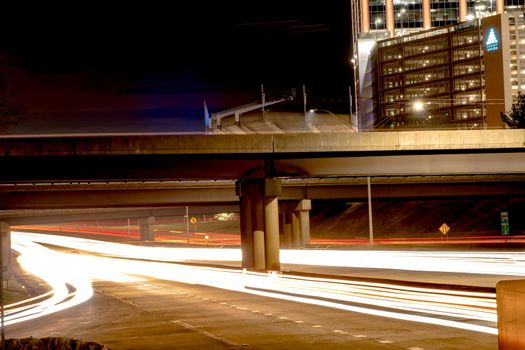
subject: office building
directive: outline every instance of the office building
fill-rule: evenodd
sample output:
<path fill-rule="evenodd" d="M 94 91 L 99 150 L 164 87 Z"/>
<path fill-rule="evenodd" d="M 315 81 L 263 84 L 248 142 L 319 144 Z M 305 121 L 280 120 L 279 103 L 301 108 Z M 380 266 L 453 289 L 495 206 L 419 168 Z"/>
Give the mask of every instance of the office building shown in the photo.
<path fill-rule="evenodd" d="M 525 87 L 525 82 L 520 73 L 525 67 L 525 51 L 523 9 L 523 0 L 499 1 L 392 1 L 361 0 L 352 3 L 353 33 L 353 56 L 350 61 L 354 66 L 356 121 L 361 131 L 379 127 L 492 127 L 501 126 L 499 112 L 511 106 L 512 94 Z M 496 40 L 498 49 L 487 51 L 487 40 L 492 32 L 492 41 Z M 487 88 L 497 86 L 493 82 L 502 78 L 507 77 L 495 91 L 488 91 Z M 486 79 L 490 79 L 491 84 L 485 84 Z"/>

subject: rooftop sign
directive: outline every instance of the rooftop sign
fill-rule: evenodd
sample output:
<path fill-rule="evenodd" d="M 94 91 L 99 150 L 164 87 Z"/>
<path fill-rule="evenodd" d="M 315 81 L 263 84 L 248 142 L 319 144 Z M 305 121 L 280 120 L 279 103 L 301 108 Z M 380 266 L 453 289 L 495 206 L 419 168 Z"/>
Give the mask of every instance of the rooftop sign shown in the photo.
<path fill-rule="evenodd" d="M 495 51 L 499 49 L 499 41 L 494 28 L 490 28 L 488 32 L 487 38 L 485 41 L 485 46 L 487 51 L 490 52 Z"/>

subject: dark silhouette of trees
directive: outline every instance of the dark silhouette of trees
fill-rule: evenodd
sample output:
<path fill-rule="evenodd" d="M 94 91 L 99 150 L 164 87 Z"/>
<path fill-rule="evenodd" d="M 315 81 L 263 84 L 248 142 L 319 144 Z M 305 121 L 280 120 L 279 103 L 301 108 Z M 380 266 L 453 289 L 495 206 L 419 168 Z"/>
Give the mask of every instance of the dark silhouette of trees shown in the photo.
<path fill-rule="evenodd" d="M 518 91 L 518 95 L 514 99 L 511 110 L 505 113 L 500 114 L 503 121 L 508 127 L 515 128 L 525 128 L 525 95 Z"/>
<path fill-rule="evenodd" d="M 22 99 L 14 87 L 10 80 L 7 79 L 4 75 L 0 73 L 0 133 L 4 133 L 8 127 L 12 126 L 18 123 L 24 111 L 24 103 Z"/>

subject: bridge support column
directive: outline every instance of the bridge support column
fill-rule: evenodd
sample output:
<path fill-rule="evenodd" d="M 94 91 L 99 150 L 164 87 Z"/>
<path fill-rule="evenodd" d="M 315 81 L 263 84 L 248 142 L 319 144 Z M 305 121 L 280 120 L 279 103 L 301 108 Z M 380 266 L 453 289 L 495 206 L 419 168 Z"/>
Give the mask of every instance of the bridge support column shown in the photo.
<path fill-rule="evenodd" d="M 284 236 L 284 232 L 285 218 L 284 214 L 282 211 L 282 207 L 279 203 L 279 235 L 280 247 L 285 248 Z"/>
<path fill-rule="evenodd" d="M 11 271 L 11 248 L 10 229 L 10 225 L 4 222 L 0 222 L 0 234 L 1 244 L 0 246 L 2 250 L 1 254 L 2 258 L 1 264 L 3 269 L 3 280 L 9 278 Z"/>
<path fill-rule="evenodd" d="M 292 248 L 292 220 L 293 213 L 285 209 L 284 208 L 283 227 L 283 247 L 287 248 L 288 249 Z"/>
<path fill-rule="evenodd" d="M 155 222 L 155 217 L 153 216 L 149 216 L 151 217 L 143 218 L 139 219 L 139 239 L 142 241 L 150 240 L 153 241 L 155 240 L 154 228 Z"/>
<path fill-rule="evenodd" d="M 244 184 L 243 188 L 244 192 L 242 193 L 245 195 L 240 196 L 240 222 L 241 240 L 242 262 L 242 268 L 252 268 L 254 265 L 254 250 L 252 230 L 252 196 L 248 194 L 251 193 L 251 186 L 248 184 Z"/>
<path fill-rule="evenodd" d="M 243 268 L 248 268 L 274 270 L 279 270 L 280 266 L 279 249 L 280 245 L 279 238 L 279 224 L 278 195 L 280 194 L 281 184 L 279 179 L 268 178 L 266 179 L 243 179 L 238 181 L 236 185 L 237 194 L 240 198 L 241 216 L 241 230 L 242 264 Z"/>
<path fill-rule="evenodd" d="M 305 246 L 310 244 L 310 227 L 309 212 L 311 209 L 311 199 L 304 199 L 299 202 L 295 210 L 299 219 L 300 233 L 300 245 Z"/>
<path fill-rule="evenodd" d="M 278 201 L 278 196 L 270 196 L 265 198 L 265 223 L 266 235 L 265 233 L 266 270 L 279 271 L 280 269 L 279 248 L 280 250 L 279 241 L 279 224 Z"/>
<path fill-rule="evenodd" d="M 291 236 L 292 242 L 291 247 L 294 248 L 300 248 L 301 246 L 301 233 L 299 217 L 298 218 L 297 212 L 293 211 L 291 212 L 290 213 L 292 222 L 291 223 Z"/>

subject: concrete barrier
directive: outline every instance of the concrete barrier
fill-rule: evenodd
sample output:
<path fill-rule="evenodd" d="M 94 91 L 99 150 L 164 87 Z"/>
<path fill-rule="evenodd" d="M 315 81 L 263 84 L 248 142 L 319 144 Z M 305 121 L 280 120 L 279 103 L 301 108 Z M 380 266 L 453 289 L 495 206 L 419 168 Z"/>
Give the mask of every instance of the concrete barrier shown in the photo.
<path fill-rule="evenodd" d="M 510 280 L 506 281 L 499 281 L 496 287 L 497 299 L 498 329 L 498 341 L 500 350 L 512 350 L 525 349 L 525 280 Z"/>

